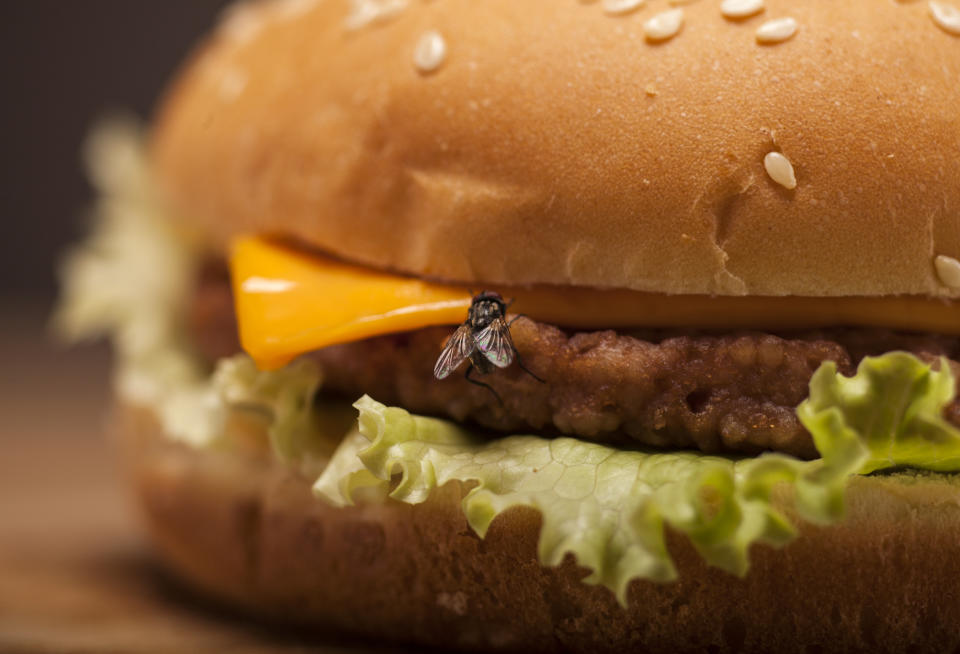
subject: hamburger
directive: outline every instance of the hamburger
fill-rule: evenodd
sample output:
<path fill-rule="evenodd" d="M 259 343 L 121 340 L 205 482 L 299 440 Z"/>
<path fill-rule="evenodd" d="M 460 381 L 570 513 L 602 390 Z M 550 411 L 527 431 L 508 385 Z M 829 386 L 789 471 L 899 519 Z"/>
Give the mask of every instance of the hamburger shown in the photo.
<path fill-rule="evenodd" d="M 70 337 L 111 334 L 117 350 L 117 427 L 152 539 L 170 569 L 209 595 L 266 616 L 394 642 L 467 649 L 550 651 L 753 651 L 942 650 L 960 647 L 960 603 L 949 581 L 960 576 L 960 411 L 955 380 L 960 364 L 960 10 L 949 2 L 637 2 L 278 0 L 237 5 L 198 49 L 171 87 L 146 135 L 127 122 L 95 134 L 87 153 L 103 197 L 93 234 L 64 265 L 65 300 L 58 322 Z M 470 310 L 478 301 L 491 302 L 506 345 L 488 348 Z M 455 333 L 468 345 L 448 366 L 437 365 Z"/>

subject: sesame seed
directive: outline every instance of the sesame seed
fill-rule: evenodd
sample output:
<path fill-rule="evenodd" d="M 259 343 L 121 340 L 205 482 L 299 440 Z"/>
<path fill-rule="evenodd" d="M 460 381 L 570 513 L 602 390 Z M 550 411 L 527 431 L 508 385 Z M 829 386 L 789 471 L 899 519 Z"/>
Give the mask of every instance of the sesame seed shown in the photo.
<path fill-rule="evenodd" d="M 756 39 L 758 43 L 765 44 L 779 43 L 788 40 L 796 33 L 798 25 L 796 20 L 791 17 L 786 17 L 768 21 L 761 25 L 756 31 Z"/>
<path fill-rule="evenodd" d="M 929 4 L 930 13 L 936 23 L 945 31 L 951 34 L 960 36 L 960 9 L 944 2 L 930 1 Z"/>
<path fill-rule="evenodd" d="M 955 258 L 943 255 L 935 256 L 934 263 L 937 274 L 942 284 L 952 289 L 960 290 L 960 262 Z"/>
<path fill-rule="evenodd" d="M 645 0 L 604 0 L 603 5 L 604 12 L 611 15 L 624 15 L 636 10 L 644 5 Z"/>
<path fill-rule="evenodd" d="M 248 81 L 247 75 L 242 71 L 237 69 L 229 68 L 224 71 L 220 80 L 219 89 L 219 93 L 222 100 L 226 102 L 231 102 L 240 97 L 246 88 Z"/>
<path fill-rule="evenodd" d="M 274 7 L 275 14 L 281 20 L 292 20 L 311 11 L 316 5 L 318 0 L 276 0 Z"/>
<path fill-rule="evenodd" d="M 442 65 L 446 57 L 447 48 L 446 43 L 442 36 L 437 31 L 428 31 L 421 36 L 414 50 L 413 61 L 416 68 L 422 73 L 429 73 L 434 71 Z"/>
<path fill-rule="evenodd" d="M 669 39 L 676 35 L 680 30 L 683 24 L 684 17 L 682 8 L 678 8 L 670 10 L 664 11 L 655 15 L 644 23 L 644 30 L 646 38 L 651 41 L 660 41 Z"/>
<path fill-rule="evenodd" d="M 256 37 L 264 26 L 263 16 L 247 0 L 232 4 L 222 11 L 219 31 L 229 39 L 238 43 L 245 43 Z"/>
<path fill-rule="evenodd" d="M 723 0 L 721 7 L 721 12 L 723 16 L 729 19 L 738 19 L 747 17 L 764 11 L 764 0 Z"/>
<path fill-rule="evenodd" d="M 794 189 L 797 185 L 794 169 L 789 159 L 779 152 L 774 151 L 768 153 L 764 158 L 764 166 L 768 174 L 773 181 L 788 189 Z"/>
<path fill-rule="evenodd" d="M 373 2 L 368 2 L 363 0 L 359 0 L 352 3 L 351 11 L 344 23 L 347 29 L 354 30 L 359 29 L 375 21 L 379 15 L 378 5 Z"/>
<path fill-rule="evenodd" d="M 406 8 L 409 0 L 351 0 L 351 11 L 344 23 L 347 30 L 357 30 L 374 23 L 383 22 L 396 16 Z"/>

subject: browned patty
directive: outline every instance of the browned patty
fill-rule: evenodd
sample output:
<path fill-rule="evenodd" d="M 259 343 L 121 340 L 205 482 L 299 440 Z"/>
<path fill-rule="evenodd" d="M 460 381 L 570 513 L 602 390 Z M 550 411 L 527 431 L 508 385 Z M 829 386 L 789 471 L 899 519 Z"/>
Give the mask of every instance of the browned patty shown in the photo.
<path fill-rule="evenodd" d="M 311 354 L 324 369 L 324 390 L 354 398 L 365 393 L 384 403 L 402 406 L 414 412 L 452 417 L 504 433 L 568 434 L 606 443 L 635 442 L 655 446 L 753 454 L 770 449 L 809 458 L 817 455 L 810 436 L 796 418 L 795 407 L 807 396 L 809 378 L 823 361 L 834 360 L 843 373 L 851 374 L 862 357 L 894 350 L 910 351 L 929 361 L 947 355 L 955 371 L 960 371 L 960 339 L 934 335 L 897 333 L 878 329 L 835 329 L 785 335 L 750 332 L 712 334 L 657 331 L 622 333 L 611 331 L 568 333 L 556 327 L 521 318 L 510 328 L 523 363 L 546 382 L 541 383 L 515 365 L 482 377 L 502 397 L 502 405 L 489 390 L 467 382 L 461 370 L 440 382 L 433 377 L 433 365 L 453 327 L 435 327 L 326 348 Z M 212 359 L 239 351 L 229 287 L 222 275 L 208 272 L 194 299 L 192 324 L 197 344 Z M 960 402 L 954 401 L 946 415 L 960 426 Z"/>

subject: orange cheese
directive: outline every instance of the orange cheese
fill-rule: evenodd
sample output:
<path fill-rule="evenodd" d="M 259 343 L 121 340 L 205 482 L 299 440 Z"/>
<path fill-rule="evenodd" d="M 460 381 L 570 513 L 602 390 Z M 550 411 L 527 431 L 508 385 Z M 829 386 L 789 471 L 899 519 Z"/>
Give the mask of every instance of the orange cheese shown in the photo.
<path fill-rule="evenodd" d="M 232 244 L 231 269 L 241 343 L 262 369 L 276 369 L 300 354 L 330 345 L 435 325 L 455 325 L 465 320 L 472 296 L 468 286 L 435 283 L 352 265 L 256 237 L 244 237 Z M 665 327 L 717 329 L 785 329 L 839 326 L 870 326 L 960 334 L 960 303 L 917 296 L 875 297 L 842 297 L 672 296 L 625 290 L 604 290 L 549 286 L 515 288 L 494 286 L 507 300 L 514 299 L 510 312 L 523 313 L 538 321 L 578 329 Z"/>

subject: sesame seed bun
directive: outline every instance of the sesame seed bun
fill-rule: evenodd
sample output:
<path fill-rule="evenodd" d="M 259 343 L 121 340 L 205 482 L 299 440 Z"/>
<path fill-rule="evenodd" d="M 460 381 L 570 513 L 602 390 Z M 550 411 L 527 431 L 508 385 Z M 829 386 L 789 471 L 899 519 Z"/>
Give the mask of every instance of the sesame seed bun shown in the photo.
<path fill-rule="evenodd" d="M 438 647 L 535 652 L 719 651 L 744 652 L 954 651 L 960 644 L 960 606 L 947 581 L 960 578 L 958 488 L 943 477 L 899 475 L 852 478 L 847 491 L 848 515 L 843 523 L 826 529 L 803 525 L 800 537 L 782 549 L 754 546 L 751 572 L 743 580 L 705 565 L 690 544 L 680 538 L 670 538 L 671 553 L 678 564 L 681 579 L 670 584 L 635 581 L 630 588 L 628 609 L 622 608 L 607 589 L 580 582 L 585 572 L 568 559 L 559 568 L 541 567 L 535 554 L 540 515 L 530 509 L 513 509 L 498 518 L 483 541 L 470 530 L 459 506 L 464 488 L 448 483 L 422 505 L 411 506 L 392 501 L 337 510 L 311 496 L 310 480 L 265 458 L 214 450 L 198 451 L 169 440 L 149 411 L 123 409 L 118 430 L 154 542 L 171 570 L 211 595 L 251 611 L 332 631 Z"/>
<path fill-rule="evenodd" d="M 716 2 L 683 3 L 680 31 L 666 37 L 647 21 L 672 6 L 659 0 L 618 16 L 614 4 L 548 0 L 453 0 L 392 4 L 380 15 L 365 14 L 346 0 L 286 0 L 242 5 L 224 21 L 182 74 L 161 111 L 153 145 L 154 162 L 167 192 L 182 212 L 221 243 L 239 233 L 281 233 L 356 262 L 455 281 L 491 283 L 550 283 L 682 293 L 733 295 L 960 295 L 960 38 L 922 2 L 768 0 L 764 11 L 738 19 L 725 17 Z M 796 33 L 777 25 L 756 33 L 768 20 L 795 18 Z"/>

